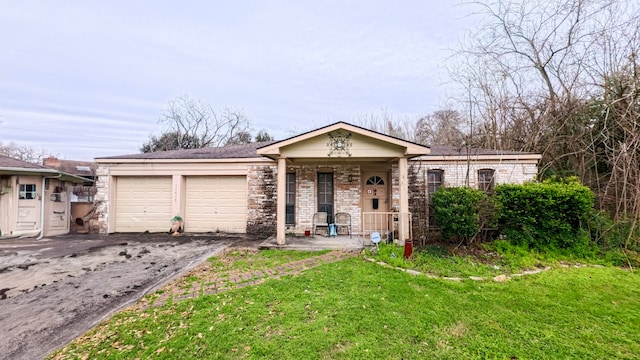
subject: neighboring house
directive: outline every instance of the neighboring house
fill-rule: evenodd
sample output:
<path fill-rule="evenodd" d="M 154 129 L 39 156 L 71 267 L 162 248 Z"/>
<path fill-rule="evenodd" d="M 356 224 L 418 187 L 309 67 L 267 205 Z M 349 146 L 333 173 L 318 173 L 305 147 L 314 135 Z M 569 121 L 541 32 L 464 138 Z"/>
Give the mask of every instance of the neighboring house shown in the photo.
<path fill-rule="evenodd" d="M 82 184 L 86 179 L 43 166 L 18 160 L 4 155 L 0 155 L 0 236 L 4 237 L 27 236 L 51 236 L 69 233 L 70 223 L 70 206 L 69 195 L 74 184 Z"/>
<path fill-rule="evenodd" d="M 70 233 L 90 233 L 91 227 L 95 214 L 94 199 L 96 191 L 95 182 L 96 164 L 88 161 L 66 160 L 59 159 L 55 157 L 48 157 L 43 160 L 43 165 L 60 171 L 86 179 L 83 183 L 75 184 L 69 194 L 71 205 L 71 222 Z"/>
<path fill-rule="evenodd" d="M 400 241 L 425 235 L 414 233 L 420 229 L 413 222 L 420 221 L 419 213 L 428 211 L 428 196 L 440 186 L 470 186 L 492 191 L 494 184 L 519 183 L 536 178 L 539 155 L 529 153 L 468 150 L 440 146 L 428 147 L 385 135 L 343 122 L 339 122 L 282 141 L 258 143 L 227 147 L 169 151 L 98 158 L 96 203 L 100 233 L 127 232 L 167 232 L 174 214 L 184 217 L 184 230 L 188 232 L 226 232 L 276 234 L 279 244 L 285 243 L 287 234 L 301 234 L 314 230 L 314 213 L 327 212 L 329 224 L 337 212 L 350 214 L 352 233 L 368 236 L 376 232 Z"/>
<path fill-rule="evenodd" d="M 51 168 L 86 179 L 84 183 L 74 185 L 72 193 L 70 195 L 70 200 L 72 203 L 77 202 L 93 202 L 96 190 L 95 185 L 95 173 L 97 167 L 95 163 L 87 161 L 65 160 L 59 159 L 55 157 L 48 157 L 43 160 L 43 166 Z"/>

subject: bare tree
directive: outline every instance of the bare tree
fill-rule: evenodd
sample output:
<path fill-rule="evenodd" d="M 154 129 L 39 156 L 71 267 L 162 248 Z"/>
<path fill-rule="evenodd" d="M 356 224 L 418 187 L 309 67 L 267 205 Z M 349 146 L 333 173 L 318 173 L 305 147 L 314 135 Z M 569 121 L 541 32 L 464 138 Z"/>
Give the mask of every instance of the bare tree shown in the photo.
<path fill-rule="evenodd" d="M 394 117 L 385 107 L 379 111 L 367 113 L 356 116 L 353 120 L 354 124 L 367 129 L 381 133 L 398 138 L 412 141 L 414 138 L 416 120 L 406 117 Z"/>
<path fill-rule="evenodd" d="M 634 181 L 639 164 L 636 154 L 639 148 L 637 127 L 638 109 L 637 55 L 639 51 L 640 25 L 637 4 L 615 0 L 539 0 L 525 1 L 497 0 L 466 3 L 484 20 L 479 29 L 475 29 L 458 53 L 451 72 L 463 90 L 459 102 L 472 108 L 475 115 L 472 141 L 474 145 L 497 149 L 533 151 L 543 154 L 542 170 L 546 174 L 577 174 L 598 194 L 601 206 L 616 215 L 640 217 L 640 189 Z"/>
<path fill-rule="evenodd" d="M 251 122 L 241 110 L 224 108 L 220 111 L 215 111 L 211 105 L 205 102 L 182 95 L 169 102 L 159 122 L 166 126 L 165 134 L 173 134 L 170 144 L 175 144 L 177 149 L 190 148 L 194 146 L 201 147 L 217 147 L 242 142 L 246 134 L 251 134 Z M 149 141 L 153 143 L 154 137 L 152 136 Z"/>
<path fill-rule="evenodd" d="M 449 109 L 447 110 L 439 110 L 417 120 L 415 127 L 413 141 L 427 145 L 442 145 L 461 146 L 466 143 L 467 131 L 467 120 L 459 111 Z"/>
<path fill-rule="evenodd" d="M 42 164 L 44 159 L 50 156 L 55 156 L 50 152 L 43 149 L 39 149 L 24 145 L 19 145 L 13 142 L 6 144 L 0 143 L 0 153 L 13 158 L 32 163 L 38 164 Z"/>
<path fill-rule="evenodd" d="M 147 153 L 159 151 L 163 151 L 181 149 L 188 149 L 201 148 L 200 138 L 196 136 L 188 134 L 180 134 L 174 131 L 164 133 L 159 136 L 151 135 L 148 141 L 144 143 L 140 149 L 141 153 Z"/>

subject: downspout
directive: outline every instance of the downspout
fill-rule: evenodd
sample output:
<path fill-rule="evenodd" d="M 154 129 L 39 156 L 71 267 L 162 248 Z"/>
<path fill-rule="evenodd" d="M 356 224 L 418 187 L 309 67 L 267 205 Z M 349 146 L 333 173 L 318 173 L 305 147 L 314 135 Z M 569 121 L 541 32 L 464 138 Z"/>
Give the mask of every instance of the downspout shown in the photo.
<path fill-rule="evenodd" d="M 46 179 L 56 179 L 60 178 L 63 174 L 58 174 L 58 176 L 54 177 L 49 177 L 43 176 L 42 180 L 42 184 L 41 191 L 42 192 L 41 199 L 41 208 L 40 221 L 41 219 L 40 226 L 40 233 L 37 239 L 35 240 L 40 240 L 44 237 L 45 219 L 45 193 Z"/>

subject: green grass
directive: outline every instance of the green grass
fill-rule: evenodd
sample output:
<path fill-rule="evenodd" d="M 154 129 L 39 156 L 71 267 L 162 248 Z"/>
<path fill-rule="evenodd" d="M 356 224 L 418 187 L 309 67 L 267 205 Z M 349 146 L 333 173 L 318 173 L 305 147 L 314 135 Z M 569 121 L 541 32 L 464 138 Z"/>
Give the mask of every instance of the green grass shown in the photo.
<path fill-rule="evenodd" d="M 259 270 L 269 268 L 290 262 L 324 254 L 329 251 L 286 251 L 274 249 L 268 250 L 264 250 L 257 252 L 251 250 L 235 249 L 227 252 L 222 256 L 209 258 L 208 260 L 215 271 L 226 271 L 231 270 L 238 271 Z"/>
<path fill-rule="evenodd" d="M 414 249 L 412 256 L 408 259 L 404 259 L 404 249 L 402 246 L 390 245 L 379 245 L 377 250 L 370 252 L 376 259 L 397 267 L 412 269 L 422 272 L 438 276 L 449 277 L 460 277 L 479 276 L 483 277 L 494 276 L 504 273 L 504 265 L 499 262 L 497 257 L 483 259 L 476 256 L 451 256 L 448 249 L 437 245 L 430 246 Z"/>
<path fill-rule="evenodd" d="M 513 274 L 528 270 L 537 269 L 545 267 L 557 267 L 561 264 L 572 264 L 576 263 L 598 265 L 636 265 L 638 261 L 634 259 L 630 261 L 621 260 L 620 250 L 612 250 L 602 255 L 594 253 L 582 253 L 577 254 L 570 249 L 549 249 L 545 251 L 531 250 L 525 247 L 511 244 L 507 241 L 499 240 L 477 247 L 448 248 L 442 245 L 430 245 L 414 249 L 412 256 L 408 260 L 404 258 L 404 247 L 391 244 L 380 244 L 378 248 L 369 250 L 367 255 L 393 266 L 408 269 L 413 269 L 421 272 L 443 277 L 466 277 L 475 276 L 488 278 L 501 274 Z"/>
<path fill-rule="evenodd" d="M 636 358 L 640 351 L 640 274 L 612 267 L 555 268 L 543 273 L 514 279 L 504 283 L 465 281 L 455 282 L 412 275 L 355 258 L 311 269 L 298 276 L 267 281 L 263 284 L 178 302 L 142 312 L 126 311 L 118 314 L 55 354 L 51 358 L 99 358 L 118 359 L 141 358 L 168 359 L 179 358 L 262 359 L 415 359 L 419 358 L 452 359 L 567 359 Z"/>

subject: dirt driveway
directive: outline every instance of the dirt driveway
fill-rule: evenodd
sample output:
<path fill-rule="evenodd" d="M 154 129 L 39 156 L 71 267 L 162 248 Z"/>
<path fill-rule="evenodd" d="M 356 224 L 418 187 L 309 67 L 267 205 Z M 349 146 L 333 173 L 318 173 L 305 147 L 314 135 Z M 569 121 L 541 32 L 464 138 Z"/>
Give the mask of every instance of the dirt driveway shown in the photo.
<path fill-rule="evenodd" d="M 227 247 L 257 247 L 263 239 L 240 236 L 210 235 L 172 237 L 166 234 L 115 234 L 107 236 L 87 235 L 71 235 L 41 239 L 0 240 L 0 340 L 0 359 L 40 359 L 55 349 L 64 345 L 122 307 L 132 303 L 148 292 Z"/>

